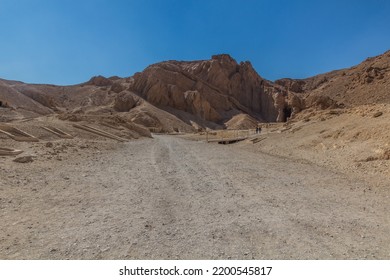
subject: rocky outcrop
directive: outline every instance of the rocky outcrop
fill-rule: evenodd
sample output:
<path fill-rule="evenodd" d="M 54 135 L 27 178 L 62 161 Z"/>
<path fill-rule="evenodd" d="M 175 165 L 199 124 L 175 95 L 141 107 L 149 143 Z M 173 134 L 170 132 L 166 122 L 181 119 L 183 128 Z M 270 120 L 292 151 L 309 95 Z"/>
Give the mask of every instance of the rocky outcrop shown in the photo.
<path fill-rule="evenodd" d="M 305 79 L 300 80 L 286 79 L 279 80 L 274 83 L 281 85 L 299 94 L 299 96 L 307 99 L 307 106 L 313 106 L 317 108 L 328 108 L 338 106 L 352 106 L 368 104 L 390 103 L 390 96 L 389 92 L 390 82 L 390 51 L 375 57 L 368 58 L 360 64 L 347 69 L 337 70 Z"/>
<path fill-rule="evenodd" d="M 122 92 L 116 95 L 114 102 L 113 108 L 118 112 L 127 112 L 138 105 L 139 105 L 140 101 L 140 98 L 139 98 L 133 93 L 125 91 Z"/>
<path fill-rule="evenodd" d="M 56 103 L 54 99 L 50 96 L 45 95 L 45 94 L 37 89 L 29 87 L 30 86 L 20 86 L 16 88 L 19 92 L 37 102 L 44 106 L 53 109 L 57 108 L 56 107 Z"/>
<path fill-rule="evenodd" d="M 274 91 L 273 98 L 274 102 L 274 106 L 278 113 L 276 120 L 276 122 L 284 122 L 293 117 L 304 109 L 305 109 L 305 102 L 303 98 L 297 94 L 290 91 L 289 90 L 285 91 L 285 88 L 279 88 Z"/>
<path fill-rule="evenodd" d="M 324 109 L 375 103 L 390 103 L 389 89 L 390 85 L 390 51 L 382 55 L 371 58 L 352 68 L 334 71 L 306 79 L 281 79 L 274 83 L 266 80 L 257 74 L 250 62 L 236 62 L 231 56 L 224 54 L 212 56 L 210 60 L 188 61 L 167 61 L 151 65 L 141 72 L 127 78 L 97 76 L 82 84 L 70 86 L 40 85 L 32 85 L 14 81 L 0 80 L 0 107 L 3 112 L 15 111 L 15 117 L 19 117 L 20 111 L 29 116 L 57 113 L 80 115 L 103 115 L 128 114 L 133 121 L 151 128 L 161 129 L 161 131 L 191 131 L 191 129 L 222 128 L 231 123 L 243 123 L 238 116 L 245 115 L 245 120 L 272 122 L 277 121 L 282 122 L 292 118 L 305 108 Z"/>
<path fill-rule="evenodd" d="M 238 113 L 245 113 L 255 118 L 270 121 L 275 121 L 277 114 L 271 94 L 266 89 L 273 84 L 263 79 L 258 75 L 249 62 L 238 63 L 228 55 L 216 55 L 210 60 L 186 62 L 169 61 L 151 65 L 142 72 L 135 75 L 129 89 L 136 93 L 149 102 L 160 107 L 169 107 L 190 113 L 205 120 L 220 123 L 231 118 Z"/>
<path fill-rule="evenodd" d="M 122 83 L 118 82 L 114 82 L 111 86 L 110 90 L 116 93 L 119 93 L 125 90 L 125 86 Z"/>
<path fill-rule="evenodd" d="M 86 84 L 88 85 L 101 86 L 109 86 L 113 84 L 113 82 L 112 80 L 105 77 L 98 75 L 100 76 L 95 76 L 90 79 Z"/>
<path fill-rule="evenodd" d="M 274 106 L 278 113 L 276 120 L 276 122 L 284 122 L 286 119 L 285 112 L 286 104 L 285 95 L 281 92 L 275 92 L 273 96 L 274 102 Z"/>
<path fill-rule="evenodd" d="M 305 81 L 301 80 L 297 80 L 286 78 L 282 79 L 280 79 L 275 81 L 276 84 L 280 85 L 290 91 L 297 93 L 303 93 L 304 91 Z"/>
<path fill-rule="evenodd" d="M 298 95 L 291 92 L 289 92 L 288 95 L 288 99 L 287 103 L 289 108 L 291 108 L 291 113 L 290 117 L 292 118 L 295 116 L 305 108 L 305 103 L 304 99 L 300 98 Z"/>
<path fill-rule="evenodd" d="M 139 105 L 148 103 L 152 105 L 132 116 L 139 123 L 145 122 L 148 127 L 161 128 L 165 130 L 169 129 L 170 124 L 150 116 L 155 114 L 147 114 L 148 110 L 156 111 L 161 110 L 175 116 L 172 120 L 176 129 L 187 130 L 196 127 L 202 128 L 209 127 L 224 127 L 226 123 L 234 117 L 243 114 L 257 121 L 281 121 L 286 119 L 285 112 L 287 101 L 280 105 L 278 100 L 274 100 L 273 93 L 277 91 L 286 92 L 282 85 L 277 85 L 260 77 L 249 62 L 242 62 L 238 63 L 229 55 L 224 54 L 212 56 L 211 60 L 189 61 L 167 61 L 151 65 L 141 72 L 127 78 L 95 76 L 85 83 L 79 85 L 67 86 L 41 85 L 29 85 L 18 82 L 6 82 L 7 90 L 16 90 L 21 98 L 26 101 L 19 103 L 34 104 L 34 111 L 43 114 L 54 112 L 80 114 L 103 114 L 130 113 L 136 109 Z M 3 100 L 11 105 L 19 105 L 8 97 Z M 183 124 L 177 125 L 178 121 L 182 120 Z"/>
<path fill-rule="evenodd" d="M 10 85 L 4 82 L 0 81 L 0 100 L 2 104 L 2 107 L 7 107 L 13 109 L 21 109 L 43 115 L 53 113 L 51 109 L 42 104 L 44 99 L 38 94 L 34 90 L 34 94 L 31 94 L 30 97 L 25 95 L 16 88 L 15 89 L 15 85 Z M 18 84 L 19 87 L 25 84 Z"/>
<path fill-rule="evenodd" d="M 327 109 L 332 109 L 341 107 L 343 107 L 334 100 L 328 96 L 316 95 L 312 95 L 314 96 L 310 96 L 306 99 L 309 107 L 311 107 L 322 110 Z"/>

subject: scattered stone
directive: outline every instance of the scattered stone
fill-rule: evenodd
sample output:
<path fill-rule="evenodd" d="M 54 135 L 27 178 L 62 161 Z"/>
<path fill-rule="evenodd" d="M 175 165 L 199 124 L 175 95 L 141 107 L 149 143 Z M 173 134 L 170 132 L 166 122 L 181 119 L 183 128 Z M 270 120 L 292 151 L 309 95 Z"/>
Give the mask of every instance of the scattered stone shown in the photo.
<path fill-rule="evenodd" d="M 377 112 L 372 116 L 375 118 L 376 118 L 383 115 L 383 112 Z"/>
<path fill-rule="evenodd" d="M 381 158 L 381 159 L 386 160 L 390 160 L 390 150 L 385 151 L 382 155 Z"/>
<path fill-rule="evenodd" d="M 107 247 L 103 249 L 102 248 L 101 252 L 106 252 L 110 250 L 112 248 L 108 247 Z"/>
<path fill-rule="evenodd" d="M 47 142 L 45 146 L 49 148 L 52 148 L 53 147 L 53 143 L 51 142 Z"/>
<path fill-rule="evenodd" d="M 378 157 L 372 156 L 367 157 L 364 161 L 367 162 L 374 161 L 378 160 Z"/>
<path fill-rule="evenodd" d="M 26 163 L 33 162 L 33 157 L 31 156 L 22 156 L 24 157 L 19 157 L 14 159 L 13 161 L 19 163 Z"/>

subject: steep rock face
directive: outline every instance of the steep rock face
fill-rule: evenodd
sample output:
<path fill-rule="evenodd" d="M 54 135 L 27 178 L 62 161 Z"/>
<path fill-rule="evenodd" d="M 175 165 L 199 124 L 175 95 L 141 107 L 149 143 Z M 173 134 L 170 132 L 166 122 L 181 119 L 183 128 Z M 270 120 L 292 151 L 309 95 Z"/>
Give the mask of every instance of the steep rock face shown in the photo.
<path fill-rule="evenodd" d="M 189 131 L 200 128 L 222 128 L 232 123 L 240 123 L 240 115 L 245 115 L 245 120 L 266 121 L 285 121 L 306 108 L 323 109 L 377 103 L 390 103 L 390 51 L 381 55 L 367 59 L 359 65 L 346 69 L 338 70 L 305 79 L 282 79 L 273 83 L 260 77 L 249 62 L 238 63 L 228 55 L 215 55 L 210 60 L 190 61 L 166 61 L 149 66 L 142 72 L 128 78 L 96 76 L 84 84 L 65 86 L 27 84 L 15 81 L 0 80 L 0 108 L 5 120 L 10 118 L 5 114 L 12 114 L 17 118 L 56 113 L 73 114 L 113 115 L 120 114 L 128 115 L 140 124 L 144 122 L 147 127 L 163 131 Z"/>
<path fill-rule="evenodd" d="M 278 113 L 276 121 L 278 122 L 282 122 L 286 120 L 285 110 L 286 106 L 286 99 L 283 93 L 281 92 L 277 92 L 273 95 L 274 103 L 274 107 L 277 109 Z"/>
<path fill-rule="evenodd" d="M 275 121 L 277 112 L 273 105 L 272 95 L 265 89 L 273 84 L 263 79 L 258 75 L 249 62 L 238 63 L 228 55 L 213 56 L 211 60 L 186 62 L 169 61 L 151 65 L 142 72 L 135 74 L 133 82 L 130 86 L 130 90 L 139 94 L 149 102 L 158 106 L 167 106 L 190 113 L 209 121 L 218 122 L 228 119 L 240 112 L 246 113 L 259 119 L 261 118 L 267 121 Z"/>
<path fill-rule="evenodd" d="M 285 79 L 280 79 L 275 81 L 275 83 L 282 86 L 290 91 L 297 93 L 303 93 L 304 91 L 304 89 L 303 89 L 306 84 L 304 80 L 295 80 L 287 78 L 283 78 Z"/>
<path fill-rule="evenodd" d="M 254 112 L 260 112 L 261 108 L 260 98 L 264 91 L 263 83 L 265 82 L 256 72 L 253 68 L 250 62 L 242 62 L 239 64 L 232 58 L 228 55 L 214 55 L 211 60 L 201 62 L 200 64 L 184 68 L 189 72 L 200 78 L 202 80 L 218 88 L 220 92 L 232 97 L 244 106 Z"/>
<path fill-rule="evenodd" d="M 306 105 L 304 100 L 297 95 L 293 93 L 289 92 L 288 99 L 288 105 L 290 109 L 291 107 L 291 117 L 293 117 L 304 109 Z"/>

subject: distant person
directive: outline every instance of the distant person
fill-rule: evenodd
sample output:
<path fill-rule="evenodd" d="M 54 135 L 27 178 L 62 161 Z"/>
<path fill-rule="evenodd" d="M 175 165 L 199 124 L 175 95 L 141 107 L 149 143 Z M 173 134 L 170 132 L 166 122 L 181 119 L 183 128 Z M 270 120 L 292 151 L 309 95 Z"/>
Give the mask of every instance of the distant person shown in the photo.
<path fill-rule="evenodd" d="M 259 132 L 259 128 L 257 126 L 256 128 L 256 134 L 260 133 Z"/>

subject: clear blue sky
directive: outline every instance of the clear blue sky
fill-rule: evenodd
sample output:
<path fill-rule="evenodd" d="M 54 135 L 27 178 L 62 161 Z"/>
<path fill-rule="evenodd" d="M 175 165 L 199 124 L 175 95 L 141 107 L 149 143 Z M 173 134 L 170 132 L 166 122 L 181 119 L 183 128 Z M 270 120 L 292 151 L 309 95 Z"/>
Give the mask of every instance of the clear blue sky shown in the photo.
<path fill-rule="evenodd" d="M 303 78 L 332 70 L 351 66 L 359 63 L 367 57 L 380 54 L 390 49 L 390 0 L 306 0 L 289 1 L 277 0 L 80 0 L 0 0 L 0 78 L 18 80 L 31 83 L 75 84 L 83 82 L 95 75 L 113 76 L 130 76 L 143 69 L 150 64 L 169 59 L 182 60 L 209 59 L 212 54 L 229 53 L 238 61 L 250 60 L 258 73 L 265 78 L 272 80 L 284 77 Z"/>

